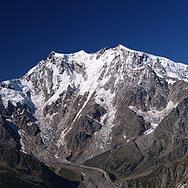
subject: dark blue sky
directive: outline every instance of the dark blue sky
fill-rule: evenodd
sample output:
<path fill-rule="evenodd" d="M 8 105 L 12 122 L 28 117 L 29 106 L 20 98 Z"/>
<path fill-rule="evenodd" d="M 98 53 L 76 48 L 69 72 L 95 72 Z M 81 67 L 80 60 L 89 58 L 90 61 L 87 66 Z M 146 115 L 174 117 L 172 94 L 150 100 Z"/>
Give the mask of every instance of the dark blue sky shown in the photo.
<path fill-rule="evenodd" d="M 188 1 L 178 0 L 0 0 L 0 80 L 15 78 L 22 75 L 40 60 L 45 58 L 51 50 L 68 53 L 83 49 L 89 52 L 98 50 L 103 47 L 112 47 L 120 43 L 130 48 L 136 49 L 159 55 L 165 56 L 177 61 L 188 63 Z"/>

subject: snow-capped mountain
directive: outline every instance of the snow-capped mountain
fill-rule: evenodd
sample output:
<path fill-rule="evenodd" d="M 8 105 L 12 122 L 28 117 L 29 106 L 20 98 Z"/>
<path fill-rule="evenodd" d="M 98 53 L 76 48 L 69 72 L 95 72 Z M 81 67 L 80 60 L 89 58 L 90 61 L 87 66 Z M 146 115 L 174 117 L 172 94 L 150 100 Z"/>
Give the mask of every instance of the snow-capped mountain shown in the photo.
<path fill-rule="evenodd" d="M 162 139 L 159 135 L 161 134 L 159 130 L 165 130 L 168 135 L 172 132 L 171 128 L 165 128 L 168 124 L 168 119 L 174 111 L 178 109 L 186 113 L 187 108 L 186 103 L 186 99 L 188 96 L 188 65 L 177 63 L 165 58 L 129 49 L 119 44 L 116 48 L 103 49 L 95 53 L 87 53 L 82 50 L 78 52 L 70 54 L 63 54 L 51 52 L 47 59 L 41 61 L 21 78 L 2 82 L 0 86 L 0 96 L 1 112 L 7 121 L 14 124 L 19 129 L 21 148 L 22 152 L 32 154 L 47 164 L 52 166 L 56 163 L 68 160 L 72 162 L 82 164 L 84 163 L 101 168 L 113 174 L 118 178 L 129 175 L 133 172 L 137 173 L 136 169 L 143 165 L 148 166 L 143 162 L 149 160 L 151 147 L 157 148 L 163 147 L 156 156 L 172 152 L 180 135 L 182 140 L 186 131 L 185 117 L 179 113 L 174 121 L 169 126 L 176 127 L 175 133 L 172 134 L 172 138 L 167 145 L 163 145 Z M 116 152 L 120 152 L 122 147 L 132 147 L 132 145 L 137 148 L 139 152 L 138 158 L 130 162 L 129 166 L 134 163 L 133 167 L 127 168 L 123 161 L 119 167 L 114 157 Z M 112 153 L 100 164 L 96 164 L 93 160 L 97 160 L 110 151 Z M 129 154 L 125 150 L 125 155 L 119 160 L 129 160 Z M 115 163 L 119 168 L 112 167 Z M 131 152 L 136 150 L 134 148 L 128 151 Z M 181 126 L 182 131 L 178 132 Z M 183 122 L 180 127 L 179 123 Z"/>

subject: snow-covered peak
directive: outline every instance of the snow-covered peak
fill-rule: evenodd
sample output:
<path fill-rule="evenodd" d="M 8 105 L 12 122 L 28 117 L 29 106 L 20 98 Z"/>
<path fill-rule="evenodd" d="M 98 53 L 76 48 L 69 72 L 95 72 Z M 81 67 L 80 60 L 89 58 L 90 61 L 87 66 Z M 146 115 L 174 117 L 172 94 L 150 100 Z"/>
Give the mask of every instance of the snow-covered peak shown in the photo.
<path fill-rule="evenodd" d="M 95 53 L 88 53 L 82 50 L 80 51 L 68 54 L 53 52 L 51 52 L 46 60 L 42 60 L 25 75 L 21 80 L 23 87 L 27 87 L 31 90 L 35 89 L 38 92 L 44 91 L 46 98 L 52 101 L 58 98 L 59 94 L 63 93 L 69 86 L 76 88 L 82 96 L 86 92 L 93 92 L 102 87 L 113 77 L 117 78 L 114 84 L 116 85 L 119 82 L 125 81 L 126 83 L 126 78 L 134 77 L 135 71 L 141 76 L 141 71 L 148 68 L 148 66 L 153 69 L 158 76 L 165 78 L 168 83 L 173 84 L 176 79 L 188 81 L 188 65 L 183 64 L 174 62 L 169 59 L 130 49 L 120 44 L 114 48 L 102 49 Z M 139 79 L 137 82 L 139 83 Z"/>
<path fill-rule="evenodd" d="M 133 57 L 138 60 L 140 57 L 140 61 L 141 59 L 143 65 L 148 65 L 153 68 L 154 71 L 161 77 L 168 77 L 177 79 L 182 80 L 188 81 L 188 65 L 180 63 L 175 62 L 169 59 L 164 57 L 158 56 L 143 52 L 135 50 L 130 49 L 120 44 L 116 47 L 113 49 L 116 51 L 121 51 L 128 52 L 130 57 L 132 56 Z M 131 62 L 130 60 L 129 62 Z"/>
<path fill-rule="evenodd" d="M 146 53 L 141 51 L 135 50 L 134 50 L 125 46 L 121 44 L 118 45 L 112 49 L 119 50 L 121 50 L 129 52 L 131 52 L 139 54 L 143 54 Z"/>
<path fill-rule="evenodd" d="M 66 54 L 61 53 L 51 52 L 47 59 L 42 61 L 28 72 L 24 77 L 27 81 L 30 88 L 34 83 L 35 85 L 34 87 L 40 90 L 45 87 L 49 95 L 58 95 L 62 93 L 69 85 L 77 88 L 80 90 L 80 94 L 83 94 L 88 91 L 95 91 L 98 86 L 103 87 L 108 80 L 113 76 L 117 78 L 115 84 L 123 80 L 127 77 L 132 78 L 137 70 L 137 72 L 147 69 L 148 66 L 152 68 L 156 73 L 160 77 L 166 78 L 167 82 L 172 84 L 176 81 L 173 80 L 176 79 L 188 81 L 188 66 L 184 64 L 176 63 L 167 58 L 161 57 L 130 49 L 120 44 L 114 48 L 102 49 L 95 53 L 87 53 L 82 50 L 74 53 Z"/>
<path fill-rule="evenodd" d="M 85 65 L 83 66 L 89 67 L 91 63 L 89 62 L 92 61 L 96 61 L 96 65 L 98 63 L 98 59 L 103 62 L 108 60 L 114 59 L 119 56 L 121 57 L 126 56 L 127 57 L 127 61 L 122 60 L 124 58 L 121 58 L 122 63 L 131 64 L 129 65 L 134 64 L 134 68 L 136 68 L 134 63 L 139 60 L 142 65 L 147 65 L 151 66 L 158 75 L 162 77 L 164 76 L 173 77 L 178 79 L 182 79 L 187 80 L 188 69 L 188 65 L 180 63 L 177 63 L 167 58 L 162 57 L 131 49 L 120 44 L 114 48 L 102 49 L 97 52 L 93 53 L 88 53 L 83 50 L 81 50 L 77 52 L 67 54 L 63 53 L 51 52 L 49 56 L 49 62 L 45 61 L 45 64 L 43 60 L 38 64 L 43 64 L 47 65 L 50 61 L 51 62 L 53 56 L 53 62 L 56 61 L 58 62 L 66 59 L 67 63 L 71 63 L 74 62 L 80 65 Z M 36 66 L 27 73 L 31 73 L 40 67 Z M 140 69 L 141 64 L 137 64 L 137 65 Z M 113 57 L 114 58 L 109 58 L 109 57 Z"/>
<path fill-rule="evenodd" d="M 150 123 L 153 130 L 167 113 L 176 105 L 168 92 L 177 85 L 175 83 L 178 79 L 188 81 L 188 66 L 183 64 L 179 64 L 165 58 L 129 49 L 121 45 L 112 48 L 102 49 L 94 53 L 87 53 L 82 50 L 78 52 L 68 54 L 51 52 L 47 58 L 41 61 L 20 79 L 13 81 L 4 82 L 0 88 L 0 97 L 5 108 L 7 108 L 10 102 L 15 106 L 19 103 L 26 105 L 29 104 L 33 110 L 35 117 L 40 123 L 40 128 L 45 135 L 43 128 L 46 129 L 46 125 L 50 126 L 58 115 L 59 109 L 61 109 L 63 113 L 68 111 L 73 112 L 68 107 L 77 109 L 70 119 L 64 119 L 69 122 L 70 128 L 62 130 L 58 143 L 63 145 L 64 141 L 65 135 L 64 130 L 72 130 L 75 123 L 79 118 L 84 110 L 89 105 L 97 104 L 103 107 L 108 112 L 101 118 L 102 128 L 100 132 L 95 134 L 96 138 L 101 140 L 100 148 L 106 148 L 116 118 L 116 114 L 127 105 L 132 110 L 140 116 L 141 114 L 145 121 Z"/>
<path fill-rule="evenodd" d="M 54 52 L 51 53 L 54 53 L 55 58 L 56 57 L 60 57 L 64 58 L 66 56 L 70 56 L 68 57 L 75 56 L 73 57 L 78 56 L 84 56 L 88 54 L 88 53 L 83 50 L 80 50 L 80 51 L 72 53 L 67 54 Z"/>

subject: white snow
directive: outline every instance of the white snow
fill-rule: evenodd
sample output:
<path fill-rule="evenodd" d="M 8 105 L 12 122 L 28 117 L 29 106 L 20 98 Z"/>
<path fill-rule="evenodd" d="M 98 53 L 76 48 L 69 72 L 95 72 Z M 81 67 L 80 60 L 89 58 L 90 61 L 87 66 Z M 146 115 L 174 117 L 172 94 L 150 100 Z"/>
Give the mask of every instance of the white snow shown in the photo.
<path fill-rule="evenodd" d="M 129 106 L 130 109 L 134 111 L 134 112 L 140 116 L 142 116 L 146 122 L 149 122 L 151 126 L 151 128 L 146 131 L 145 134 L 148 135 L 146 134 L 151 134 L 158 125 L 162 120 L 165 117 L 169 114 L 171 110 L 177 106 L 178 105 L 173 102 L 174 101 L 169 101 L 167 105 L 164 109 L 160 111 L 155 109 L 151 109 L 150 111 L 145 112 L 140 109 L 137 109 L 137 107 L 131 106 Z"/>
<path fill-rule="evenodd" d="M 66 73 L 68 72 L 64 72 L 61 78 L 61 81 L 58 89 L 56 89 L 56 91 L 54 95 L 45 103 L 46 106 L 46 104 L 50 105 L 58 99 L 59 99 L 59 95 L 63 93 L 63 91 L 65 91 L 67 89 L 71 82 L 70 76 Z M 58 85 L 54 85 L 54 87 L 56 86 Z"/>
<path fill-rule="evenodd" d="M 110 134 L 114 125 L 114 120 L 116 112 L 116 108 L 113 104 L 113 100 L 115 96 L 115 92 L 113 93 L 111 93 L 111 90 L 104 90 L 104 88 L 101 88 L 97 93 L 95 97 L 96 102 L 102 106 L 107 110 L 107 112 L 101 119 L 102 128 L 101 129 L 99 132 L 95 132 L 93 140 L 94 138 L 96 145 L 100 145 L 100 148 L 107 149 L 110 139 Z M 102 98 L 103 100 L 100 99 Z"/>
<path fill-rule="evenodd" d="M 188 186 L 188 184 L 186 183 L 182 184 L 180 184 L 176 187 L 179 188 L 187 188 Z"/>
<path fill-rule="evenodd" d="M 15 107 L 18 102 L 24 103 L 25 99 L 22 95 L 23 95 L 22 92 L 13 90 L 13 89 L 2 88 L 0 94 L 2 101 L 3 104 L 6 109 L 8 106 L 8 101 L 10 101 Z"/>
<path fill-rule="evenodd" d="M 71 124 L 71 126 L 70 129 L 74 123 L 81 114 L 82 110 L 84 109 L 91 97 L 91 93 L 89 93 L 89 94 L 81 109 L 80 109 L 76 115 L 76 116 Z"/>
<path fill-rule="evenodd" d="M 69 128 L 68 127 L 64 129 L 61 133 L 60 138 L 57 142 L 57 147 L 61 147 L 60 146 L 65 144 L 65 137 L 67 133 L 68 130 L 69 132 Z M 71 128 L 72 128 L 72 127 L 71 126 Z"/>
<path fill-rule="evenodd" d="M 27 154 L 24 142 L 23 143 L 23 139 L 25 136 L 25 132 L 23 130 L 19 130 L 18 132 L 20 136 L 20 137 L 21 151 L 26 154 Z"/>
<path fill-rule="evenodd" d="M 173 85 L 176 81 L 171 79 L 166 79 L 166 80 L 168 83 L 169 84 Z"/>
<path fill-rule="evenodd" d="M 183 64 L 181 63 L 177 63 L 170 60 L 166 58 L 154 56 L 150 55 L 150 57 L 154 57 L 154 59 L 156 62 L 158 58 L 160 65 L 162 65 L 162 66 L 166 72 L 165 73 L 161 73 L 161 69 L 154 69 L 155 71 L 156 72 L 163 77 L 165 76 L 169 78 L 175 78 L 181 80 L 188 81 L 188 65 Z"/>

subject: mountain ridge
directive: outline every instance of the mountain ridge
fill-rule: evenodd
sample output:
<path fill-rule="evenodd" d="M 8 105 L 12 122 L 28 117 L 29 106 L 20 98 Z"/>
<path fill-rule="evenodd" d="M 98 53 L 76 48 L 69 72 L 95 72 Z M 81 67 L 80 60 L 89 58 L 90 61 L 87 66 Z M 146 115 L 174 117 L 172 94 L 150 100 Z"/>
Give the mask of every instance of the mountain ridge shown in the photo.
<path fill-rule="evenodd" d="M 117 45 L 119 46 L 105 50 L 99 51 L 95 53 L 89 54 L 82 51 L 67 55 L 61 54 L 51 53 L 47 59 L 47 61 L 42 61 L 35 67 L 28 72 L 25 76 L 21 78 L 20 83 L 21 81 L 20 88 L 18 87 L 17 91 L 22 87 L 23 91 L 19 96 L 18 102 L 23 96 L 23 100 L 27 100 L 28 96 L 24 94 L 29 90 L 33 90 L 31 80 L 27 81 L 28 77 L 35 75 L 31 78 L 36 82 L 40 78 L 45 81 L 45 73 L 49 77 L 48 73 L 43 72 L 43 75 L 41 75 L 41 68 L 47 68 L 51 77 L 52 77 L 50 81 L 42 83 L 46 88 L 45 95 L 49 95 L 48 100 L 44 98 L 43 94 L 37 95 L 37 99 L 34 105 L 36 108 L 40 108 L 36 106 L 38 100 L 41 99 L 38 103 L 43 103 L 43 106 L 50 104 L 56 101 L 63 92 L 67 89 L 69 85 L 73 88 L 78 90 L 79 95 L 83 95 L 88 91 L 90 96 L 88 96 L 85 105 L 90 98 L 93 92 L 99 87 L 102 89 L 99 89 L 102 93 L 99 92 L 99 97 L 105 93 L 109 96 L 111 94 L 107 92 L 102 91 L 104 86 L 109 80 L 111 77 L 106 76 L 106 81 L 104 78 L 98 85 L 97 81 L 101 74 L 100 70 L 105 66 L 114 68 L 116 66 L 118 68 L 116 76 L 117 76 L 115 84 L 120 80 L 124 80 L 123 76 L 127 74 L 129 77 L 133 77 L 132 72 L 143 69 L 145 69 L 147 65 L 152 68 L 159 77 L 162 77 L 159 73 L 163 67 L 166 71 L 164 74 L 165 76 L 169 74 L 163 66 L 163 63 L 168 68 L 168 63 L 170 64 L 170 76 L 174 76 L 175 78 L 180 79 L 179 74 L 179 67 L 182 71 L 183 67 L 185 72 L 181 73 L 185 77 L 187 66 L 181 64 L 177 65 L 168 59 L 159 58 L 158 56 L 148 55 L 146 53 L 137 51 L 131 50 L 121 45 Z M 119 64 L 119 57 L 122 63 L 121 57 L 124 53 L 128 54 L 128 58 L 123 64 Z M 61 71 L 65 71 L 62 75 L 63 79 L 58 82 L 58 76 L 61 75 Z M 136 63 L 134 61 L 135 53 L 139 59 Z M 82 70 L 74 70 L 75 65 Z M 95 98 L 99 104 L 101 103 L 100 99 Z M 15 99 L 11 94 L 9 100 Z M 174 81 L 170 79 L 169 83 L 173 83 Z M 40 89 L 44 86 L 40 85 L 38 89 Z M 109 65 L 109 62 L 116 62 L 114 63 Z M 80 84 L 84 85 L 80 88 Z M 125 69 L 123 73 L 121 70 Z M 140 82 L 139 80 L 135 85 Z M 160 62 L 165 60 L 166 62 Z M 3 98 L 2 94 L 1 96 L 2 100 Z M 110 105 L 110 101 L 108 101 L 109 105 Z M 48 85 L 50 82 L 51 86 Z M 35 73 L 35 69 L 36 71 L 36 76 Z M 154 63 L 151 61 L 155 61 Z M 160 66 L 162 63 L 162 67 Z M 106 71 L 105 69 L 102 71 Z M 135 77 L 134 79 L 137 81 Z M 147 75 L 147 68 L 146 73 Z"/>
<path fill-rule="evenodd" d="M 93 160 L 97 160 L 109 153 L 109 154 L 101 164 L 95 163 L 94 167 L 100 168 L 115 176 L 117 180 L 132 173 L 138 173 L 137 170 L 142 165 L 147 169 L 156 166 L 152 162 L 150 167 L 143 162 L 149 160 L 157 160 L 162 156 L 161 151 L 167 157 L 169 152 L 173 152 L 175 146 L 186 149 L 178 142 L 184 142 L 180 139 L 186 139 L 186 135 L 180 133 L 180 129 L 186 129 L 186 115 L 180 115 L 174 112 L 177 110 L 186 112 L 187 107 L 186 102 L 188 87 L 188 65 L 176 63 L 168 59 L 129 49 L 121 45 L 112 48 L 102 49 L 94 53 L 87 53 L 82 50 L 78 52 L 70 54 L 62 54 L 51 52 L 46 60 L 41 61 L 21 78 L 8 81 L 1 82 L 0 87 L 0 99 L 2 103 L 3 112 L 6 120 L 18 127 L 20 136 L 21 151 L 28 154 L 31 154 L 48 165 L 57 168 L 56 163 L 65 163 L 66 159 L 75 164 L 86 164 L 90 166 L 93 164 Z M 175 114 L 178 120 L 174 119 L 174 122 L 168 121 L 177 128 L 170 137 L 172 141 L 168 140 L 164 134 L 164 137 L 170 145 L 165 146 L 159 135 L 163 127 L 170 126 L 165 130 L 170 133 L 173 126 L 163 123 L 169 118 L 173 119 L 172 112 Z M 181 157 L 175 153 L 174 161 L 184 156 L 185 152 L 180 152 Z M 159 151 L 156 156 L 152 156 L 155 149 Z M 136 155 L 130 160 L 129 152 Z"/>

